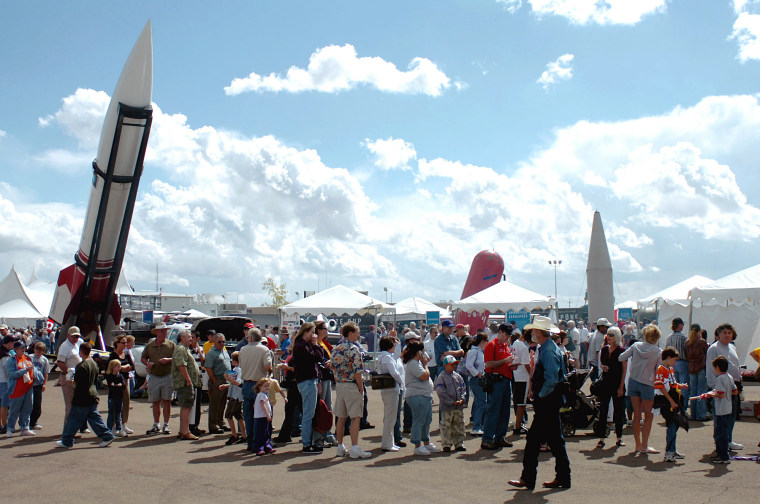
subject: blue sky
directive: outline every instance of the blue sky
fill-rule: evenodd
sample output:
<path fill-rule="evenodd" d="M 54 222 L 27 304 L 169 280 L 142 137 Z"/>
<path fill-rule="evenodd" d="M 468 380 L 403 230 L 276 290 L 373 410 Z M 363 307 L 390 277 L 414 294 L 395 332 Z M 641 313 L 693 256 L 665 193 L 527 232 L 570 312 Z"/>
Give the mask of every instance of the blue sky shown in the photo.
<path fill-rule="evenodd" d="M 558 274 L 560 304 L 575 303 L 581 296 L 593 210 L 601 211 L 611 249 L 618 301 L 642 297 L 698 273 L 715 279 L 756 263 L 760 223 L 757 159 L 760 113 L 757 93 L 760 25 L 757 2 L 740 0 L 609 1 L 606 11 L 591 0 L 405 1 L 401 2 L 223 2 L 122 2 L 12 2 L 0 7 L 0 41 L 6 49 L 0 85 L 0 272 L 15 263 L 22 276 L 33 271 L 52 281 L 73 256 L 79 240 L 102 115 L 130 48 L 148 18 L 153 25 L 155 121 L 124 267 L 137 288 L 152 288 L 158 262 L 164 290 L 176 292 L 239 292 L 250 304 L 262 301 L 261 282 L 271 275 L 296 292 L 342 282 L 381 298 L 387 286 L 396 300 L 416 294 L 433 300 L 458 298 L 473 256 L 491 246 L 503 255 L 509 280 L 540 293 L 553 293 L 553 273 L 545 260 L 556 257 L 564 260 Z M 226 92 L 238 78 L 241 92 Z M 310 60 L 323 65 L 307 73 Z"/>

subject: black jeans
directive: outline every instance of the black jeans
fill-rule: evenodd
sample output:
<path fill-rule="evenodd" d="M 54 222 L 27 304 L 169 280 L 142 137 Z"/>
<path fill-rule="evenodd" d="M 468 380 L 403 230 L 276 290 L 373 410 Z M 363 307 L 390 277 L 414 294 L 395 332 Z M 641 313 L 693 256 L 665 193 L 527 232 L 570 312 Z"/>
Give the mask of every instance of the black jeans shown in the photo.
<path fill-rule="evenodd" d="M 189 424 L 198 428 L 200 424 L 201 413 L 202 407 L 202 395 L 203 391 L 202 388 L 195 387 L 195 416 Z"/>
<path fill-rule="evenodd" d="M 523 468 L 521 479 L 529 486 L 535 486 L 540 446 L 542 442 L 548 443 L 552 454 L 555 459 L 555 466 L 556 478 L 561 483 L 570 484 L 570 467 L 563 436 L 559 412 L 562 402 L 562 396 L 558 386 L 554 392 L 543 398 L 534 397 L 534 415 L 532 423 L 526 438 L 523 460 Z"/>
<path fill-rule="evenodd" d="M 30 428 L 33 428 L 37 423 L 41 415 L 42 393 L 43 395 L 42 385 L 33 385 L 33 399 L 32 410 L 30 418 Z"/>
<path fill-rule="evenodd" d="M 295 418 L 296 408 L 300 408 L 302 400 L 296 382 L 292 381 L 288 381 L 286 384 L 287 395 L 288 401 L 285 406 L 285 415 L 277 438 L 281 441 L 290 439 L 293 433 Z M 299 421 L 297 425 L 301 425 Z"/>
<path fill-rule="evenodd" d="M 596 433 L 601 437 L 607 437 L 605 435 L 609 409 L 610 399 L 614 407 L 613 418 L 615 429 L 615 433 L 618 438 L 622 437 L 623 428 L 625 416 L 625 396 L 617 397 L 617 390 L 603 390 L 599 397 L 600 407 L 600 411 L 598 421 L 596 425 L 597 429 Z"/>

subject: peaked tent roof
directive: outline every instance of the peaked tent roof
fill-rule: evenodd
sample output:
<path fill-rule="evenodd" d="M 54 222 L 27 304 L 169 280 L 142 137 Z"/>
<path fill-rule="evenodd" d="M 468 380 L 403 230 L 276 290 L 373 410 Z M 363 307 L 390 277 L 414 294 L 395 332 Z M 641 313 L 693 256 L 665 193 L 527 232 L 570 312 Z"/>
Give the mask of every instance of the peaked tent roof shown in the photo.
<path fill-rule="evenodd" d="M 555 297 L 545 296 L 531 291 L 508 282 L 504 281 L 490 287 L 459 301 L 453 302 L 453 308 L 463 310 L 467 312 L 489 310 L 487 311 L 508 310 L 518 311 L 522 309 L 530 310 L 536 308 L 549 309 L 555 304 Z"/>
<path fill-rule="evenodd" d="M 689 296 L 693 300 L 699 300 L 703 304 L 722 304 L 727 303 L 739 305 L 744 304 L 756 304 L 760 303 L 760 264 L 759 264 L 728 275 L 709 284 L 692 289 Z"/>
<path fill-rule="evenodd" d="M 308 297 L 280 307 L 287 314 L 296 314 L 304 315 L 309 314 L 316 315 L 322 313 L 326 315 L 335 314 L 339 315 L 346 313 L 351 315 L 365 312 L 372 309 L 382 310 L 390 306 L 381 301 L 342 285 L 337 285 Z"/>
<path fill-rule="evenodd" d="M 27 295 L 39 313 L 45 316 L 49 314 L 53 299 L 56 287 L 56 284 L 52 282 L 46 282 L 38 278 L 35 272 L 33 272 L 29 282 L 25 285 L 22 284 Z"/>
<path fill-rule="evenodd" d="M 415 297 L 411 297 L 398 302 L 394 305 L 395 313 L 397 319 L 402 319 L 405 317 L 419 318 L 418 316 L 425 317 L 428 311 L 438 311 L 442 319 L 451 317 L 451 313 L 448 309 L 440 307 L 429 301 L 422 298 Z M 394 310 L 387 310 L 386 315 L 394 315 Z"/>
<path fill-rule="evenodd" d="M 712 279 L 699 275 L 695 275 L 678 283 L 639 300 L 638 301 L 639 306 L 649 306 L 657 302 L 663 302 L 669 304 L 678 304 L 684 306 L 688 305 L 689 292 L 696 287 L 708 285 L 714 282 Z"/>
<path fill-rule="evenodd" d="M 0 284 L 0 318 L 13 325 L 27 325 L 28 321 L 46 318 L 38 310 L 32 300 L 27 293 L 26 289 L 20 280 L 14 266 Z"/>

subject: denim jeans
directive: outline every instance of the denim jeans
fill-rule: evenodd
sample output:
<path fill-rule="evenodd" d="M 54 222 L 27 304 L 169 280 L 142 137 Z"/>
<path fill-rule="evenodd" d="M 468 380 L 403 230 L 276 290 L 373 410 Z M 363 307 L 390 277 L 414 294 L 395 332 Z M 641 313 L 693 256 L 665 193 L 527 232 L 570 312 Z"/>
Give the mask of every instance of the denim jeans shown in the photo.
<path fill-rule="evenodd" d="M 30 419 L 32 408 L 33 391 L 30 388 L 25 394 L 17 398 L 10 398 L 7 427 L 9 432 L 14 432 L 17 420 L 19 425 L 19 430 L 30 429 Z"/>
<path fill-rule="evenodd" d="M 116 399 L 108 398 L 108 413 L 106 425 L 112 431 L 115 425 L 116 430 L 122 430 L 123 425 L 122 418 L 123 397 Z"/>
<path fill-rule="evenodd" d="M 706 392 L 706 370 L 702 369 L 697 374 L 689 374 L 689 382 L 688 394 L 691 396 L 697 396 Z M 693 401 L 690 401 L 690 415 L 692 420 L 705 420 L 706 416 L 706 401 L 702 400 L 697 400 Z"/>
<path fill-rule="evenodd" d="M 254 388 L 256 383 L 252 381 L 243 381 L 241 388 L 242 389 L 243 403 L 243 415 L 246 429 L 247 447 L 250 451 L 254 449 L 254 406 L 256 395 Z"/>
<path fill-rule="evenodd" d="M 678 425 L 673 419 L 666 429 L 666 453 L 670 453 L 672 454 L 676 452 L 676 439 L 677 435 Z"/>
<path fill-rule="evenodd" d="M 676 375 L 676 379 L 678 383 L 687 384 L 689 383 L 688 363 L 686 360 L 678 359 L 674 364 L 673 368 Z"/>
<path fill-rule="evenodd" d="M 412 396 L 406 398 L 407 403 L 411 409 L 412 413 L 412 421 L 411 442 L 416 445 L 423 443 L 427 444 L 430 440 L 430 427 L 432 420 L 432 397 L 424 396 Z"/>
<path fill-rule="evenodd" d="M 301 433 L 302 443 L 305 448 L 312 444 L 312 423 L 316 408 L 318 392 L 318 385 L 319 379 L 304 380 L 298 383 L 298 389 L 302 399 L 302 412 Z"/>
<path fill-rule="evenodd" d="M 40 417 L 41 416 L 42 398 L 43 391 L 42 390 L 43 385 L 33 385 L 33 391 L 32 410 L 30 420 L 30 424 L 32 427 L 37 424 Z"/>
<path fill-rule="evenodd" d="M 581 368 L 586 368 L 588 365 L 588 352 L 586 344 L 582 343 L 579 345 L 580 349 L 580 355 L 579 359 Z"/>
<path fill-rule="evenodd" d="M 491 442 L 498 440 L 502 440 L 506 437 L 510 416 L 511 392 L 511 384 L 508 379 L 504 379 L 493 383 L 493 392 L 488 395 L 488 401 L 485 415 L 483 440 Z"/>
<path fill-rule="evenodd" d="M 728 444 L 730 441 L 730 436 L 729 429 L 732 422 L 730 418 L 733 415 L 714 415 L 714 439 L 718 456 L 723 460 L 729 460 L 729 453 Z"/>
<path fill-rule="evenodd" d="M 106 426 L 98 410 L 98 403 L 88 406 L 72 406 L 66 421 L 61 439 L 64 446 L 71 447 L 74 442 L 74 435 L 82 428 L 89 424 L 94 433 L 104 441 L 110 440 L 114 438 L 113 434 Z"/>
<path fill-rule="evenodd" d="M 483 430 L 484 426 L 486 409 L 487 409 L 487 396 L 480 385 L 477 377 L 469 377 L 471 391 L 474 397 L 471 413 L 473 418 L 472 421 L 472 430 Z"/>
<path fill-rule="evenodd" d="M 396 421 L 394 427 L 394 442 L 397 446 L 402 440 L 401 417 L 401 412 L 403 408 L 404 400 L 404 390 L 399 390 L 399 396 L 397 408 Z"/>

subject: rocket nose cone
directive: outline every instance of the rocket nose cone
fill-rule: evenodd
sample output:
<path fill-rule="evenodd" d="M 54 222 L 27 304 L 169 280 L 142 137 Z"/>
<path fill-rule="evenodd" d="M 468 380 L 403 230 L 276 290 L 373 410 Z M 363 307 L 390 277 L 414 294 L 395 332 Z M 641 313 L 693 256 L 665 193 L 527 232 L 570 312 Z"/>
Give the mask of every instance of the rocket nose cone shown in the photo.
<path fill-rule="evenodd" d="M 124 66 L 111 99 L 136 107 L 150 107 L 152 96 L 152 33 L 150 19 L 145 25 L 131 51 Z"/>

